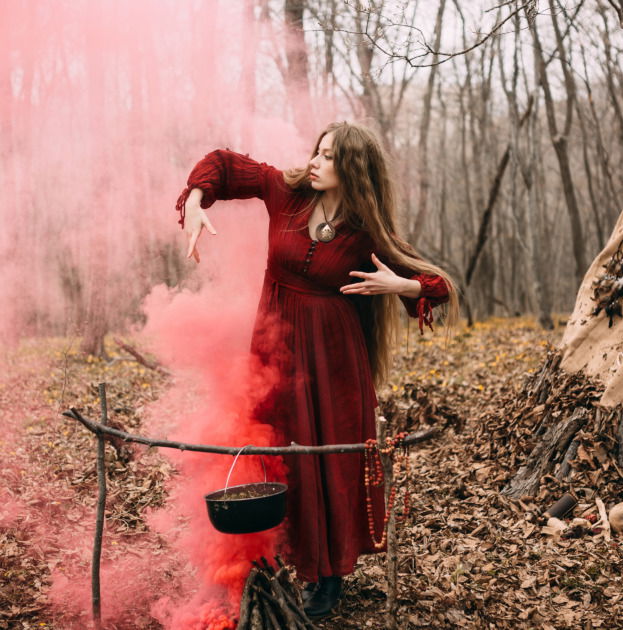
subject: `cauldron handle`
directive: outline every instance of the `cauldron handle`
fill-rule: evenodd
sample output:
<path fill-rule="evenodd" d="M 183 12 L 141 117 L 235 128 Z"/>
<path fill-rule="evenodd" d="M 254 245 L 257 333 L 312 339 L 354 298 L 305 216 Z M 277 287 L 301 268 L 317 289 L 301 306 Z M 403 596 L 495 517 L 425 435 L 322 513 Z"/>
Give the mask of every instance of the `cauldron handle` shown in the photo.
<path fill-rule="evenodd" d="M 254 445 L 248 444 L 240 448 L 234 459 L 234 460 L 230 468 L 226 481 L 224 492 L 225 493 L 228 491 L 229 481 L 235 465 L 239 457 L 246 448 Z M 259 456 L 261 460 L 264 472 L 264 484 L 267 480 L 267 476 L 265 464 L 262 455 Z"/>

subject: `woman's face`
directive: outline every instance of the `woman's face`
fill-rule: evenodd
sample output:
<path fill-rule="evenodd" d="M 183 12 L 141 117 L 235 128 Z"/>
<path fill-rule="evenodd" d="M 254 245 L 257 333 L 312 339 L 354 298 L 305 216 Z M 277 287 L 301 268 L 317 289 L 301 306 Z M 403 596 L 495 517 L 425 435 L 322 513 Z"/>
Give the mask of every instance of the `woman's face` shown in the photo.
<path fill-rule="evenodd" d="M 310 164 L 311 170 L 309 175 L 312 188 L 318 191 L 326 191 L 339 188 L 339 180 L 334 168 L 333 149 L 333 133 L 329 132 L 323 136 L 319 145 L 317 155 L 310 160 Z"/>

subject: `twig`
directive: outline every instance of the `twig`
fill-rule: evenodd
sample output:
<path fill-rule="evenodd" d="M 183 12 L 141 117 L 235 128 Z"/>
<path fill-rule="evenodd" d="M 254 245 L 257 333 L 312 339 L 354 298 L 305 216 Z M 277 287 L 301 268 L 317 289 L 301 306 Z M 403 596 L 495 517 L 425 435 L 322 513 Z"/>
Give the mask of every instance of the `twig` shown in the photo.
<path fill-rule="evenodd" d="M 607 0 L 608 3 L 613 7 L 616 12 L 619 19 L 619 24 L 622 29 L 623 27 L 623 3 L 620 3 L 620 6 L 615 3 L 614 0 Z"/>
<path fill-rule="evenodd" d="M 157 371 L 165 375 L 170 375 L 170 372 L 157 363 L 146 358 L 132 346 L 123 342 L 114 336 L 114 342 L 124 350 L 134 357 L 137 362 L 151 370 Z"/>
<path fill-rule="evenodd" d="M 297 624 L 303 627 L 311 625 L 311 621 L 295 600 L 282 585 L 275 575 L 270 576 L 270 583 L 272 591 L 280 602 L 283 601 L 285 613 L 290 618 Z M 297 618 L 301 616 L 301 620 Z"/>
<path fill-rule="evenodd" d="M 483 44 L 499 31 L 503 25 L 525 8 L 529 8 L 533 4 L 534 0 L 528 0 L 495 25 L 492 29 L 473 44 L 461 50 L 451 53 L 435 50 L 425 42 L 423 42 L 424 52 L 417 55 L 409 56 L 406 54 L 398 54 L 386 49 L 380 45 L 374 34 L 370 34 L 366 28 L 364 31 L 354 31 L 337 28 L 333 30 L 336 32 L 340 32 L 362 36 L 368 40 L 372 46 L 391 59 L 400 60 L 404 61 L 413 68 L 420 68 L 438 66 L 458 56 L 465 55 Z M 425 64 L 414 63 L 414 60 L 428 55 L 431 54 L 436 58 L 440 56 L 445 58 Z M 406 24 L 395 24 L 390 21 L 387 25 L 392 26 L 400 26 L 408 29 L 419 30 L 417 27 Z"/>
<path fill-rule="evenodd" d="M 100 570 L 100 564 L 106 501 L 105 443 L 105 437 L 101 432 L 98 436 L 97 465 L 98 489 L 98 496 L 95 535 L 92 559 L 92 606 L 94 623 L 96 630 L 101 630 L 102 626 L 101 615 Z M 105 383 L 99 383 L 99 389 L 101 412 L 101 423 L 104 427 L 107 423 L 107 405 Z"/>
<path fill-rule="evenodd" d="M 213 445 L 190 444 L 167 440 L 160 440 L 127 433 L 123 431 L 89 420 L 81 415 L 74 407 L 61 414 L 78 421 L 94 434 L 114 436 L 129 442 L 134 442 L 143 444 L 153 447 L 172 448 L 184 451 L 202 452 L 220 454 L 237 455 L 241 449 L 238 445 L 233 447 Z M 242 454 L 247 455 L 317 454 L 362 452 L 366 449 L 364 443 L 311 446 L 300 445 L 293 442 L 290 446 L 248 446 Z M 410 434 L 404 439 L 403 444 L 408 445 L 425 442 L 440 433 L 438 426 L 427 430 Z"/>

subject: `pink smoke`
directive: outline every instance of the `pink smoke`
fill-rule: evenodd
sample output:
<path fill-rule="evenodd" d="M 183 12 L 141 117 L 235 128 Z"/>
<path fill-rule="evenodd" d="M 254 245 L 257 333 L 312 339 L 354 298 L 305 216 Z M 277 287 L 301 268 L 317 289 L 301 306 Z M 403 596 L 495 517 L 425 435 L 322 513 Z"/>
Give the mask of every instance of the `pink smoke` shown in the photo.
<path fill-rule="evenodd" d="M 211 148 L 227 146 L 287 167 L 306 158 L 310 138 L 302 139 L 290 122 L 282 79 L 272 57 L 272 32 L 245 0 L 178 1 L 124 0 L 31 0 L 17 3 L 0 2 L 0 158 L 0 217 L 4 228 L 0 233 L 0 342 L 13 343 L 18 337 L 36 334 L 64 334 L 84 330 L 93 292 L 100 294 L 109 328 L 118 329 L 137 316 L 141 299 L 160 281 L 174 285 L 179 279 L 171 276 L 171 265 L 163 269 L 162 259 L 170 254 L 176 226 L 171 208 L 192 164 Z M 193 287 L 192 271 L 182 279 Z"/>
<path fill-rule="evenodd" d="M 160 0 L 34 0 L 2 4 L 0 24 L 0 130 L 3 167 L 0 171 L 0 304 L 0 344 L 13 345 L 24 335 L 81 334 L 95 296 L 111 330 L 140 328 L 139 306 L 146 295 L 144 341 L 174 373 L 174 383 L 164 398 L 151 408 L 142 433 L 186 441 L 232 445 L 280 443 L 271 427 L 254 423 L 253 409 L 275 382 L 275 369 L 255 364 L 248 351 L 265 260 L 267 221 L 261 202 L 219 204 L 211 213 L 219 235 L 201 237 L 201 267 L 175 257 L 186 248 L 172 207 L 190 169 L 209 149 L 228 147 L 283 168 L 303 163 L 317 130 L 333 118 L 330 99 L 319 99 L 315 108 L 297 98 L 292 85 L 287 92 L 273 56 L 283 25 L 264 23 L 246 0 Z M 167 539 L 167 555 L 152 541 L 123 547 L 133 551 L 128 559 L 106 546 L 102 571 L 103 615 L 115 627 L 139 628 L 149 621 L 131 617 L 149 610 L 169 629 L 229 628 L 250 562 L 263 554 L 270 558 L 278 548 L 279 530 L 248 536 L 225 536 L 214 531 L 207 517 L 202 495 L 223 486 L 231 457 L 169 452 L 179 472 L 172 482 L 168 509 L 150 515 L 150 524 Z M 89 568 L 93 514 L 72 504 L 72 524 L 65 523 L 65 505 L 53 505 L 54 528 L 33 519 L 33 541 L 64 550 L 64 562 L 54 568 L 49 599 L 64 628 L 83 628 L 90 615 Z M 242 457 L 232 483 L 260 480 L 262 471 L 258 458 Z M 5 493 L 1 522 L 9 525 L 32 509 Z M 294 110 L 306 113 L 310 130 L 303 134 L 290 121 Z M 283 469 L 275 458 L 266 458 L 269 478 L 283 478 Z M 178 262 L 161 268 L 166 257 Z M 41 375 L 49 367 L 40 360 Z"/>

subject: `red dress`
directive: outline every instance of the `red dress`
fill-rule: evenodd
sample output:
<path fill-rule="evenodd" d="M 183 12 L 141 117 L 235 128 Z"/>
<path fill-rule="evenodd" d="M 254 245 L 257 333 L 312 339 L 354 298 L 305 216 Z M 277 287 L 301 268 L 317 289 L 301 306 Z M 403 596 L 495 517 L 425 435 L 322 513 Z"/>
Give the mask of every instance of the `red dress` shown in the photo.
<path fill-rule="evenodd" d="M 370 234 L 339 223 L 335 238 L 327 243 L 312 240 L 307 229 L 309 196 L 288 188 L 279 170 L 236 153 L 220 150 L 210 153 L 194 167 L 177 205 L 181 213 L 191 188 L 203 189 L 202 208 L 207 208 L 217 200 L 258 197 L 264 201 L 269 213 L 269 241 L 267 266 L 251 348 L 265 363 L 278 367 L 279 384 L 256 412 L 259 421 L 272 423 L 282 433 L 285 445 L 293 441 L 303 445 L 358 443 L 375 436 L 375 415 L 376 399 L 361 320 L 368 298 L 341 295 L 338 288 L 354 281 L 348 272 L 368 268 L 372 252 L 378 253 Z M 363 471 L 363 454 L 295 455 L 284 457 L 288 470 L 288 529 L 291 558 L 301 579 L 316 582 L 319 576 L 342 576 L 352 572 L 359 554 L 375 551 L 368 529 Z M 418 279 L 422 285 L 422 298 L 403 300 L 410 315 L 429 321 L 430 307 L 447 300 L 447 287 L 440 277 L 411 273 L 393 266 L 395 272 Z M 381 490 L 372 495 L 377 533 L 381 532 L 384 508 Z"/>

